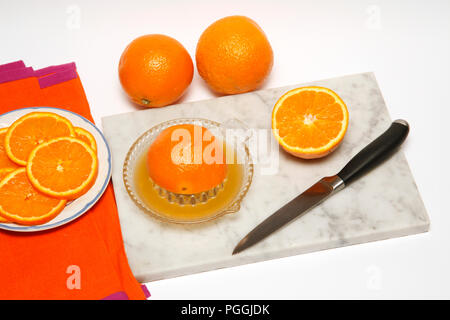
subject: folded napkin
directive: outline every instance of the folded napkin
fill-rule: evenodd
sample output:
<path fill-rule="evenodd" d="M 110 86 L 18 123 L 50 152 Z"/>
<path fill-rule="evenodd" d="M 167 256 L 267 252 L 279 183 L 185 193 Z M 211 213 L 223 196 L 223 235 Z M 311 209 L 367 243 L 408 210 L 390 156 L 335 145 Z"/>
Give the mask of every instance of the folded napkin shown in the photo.
<path fill-rule="evenodd" d="M 0 230 L 0 299 L 146 299 L 149 295 L 147 288 L 136 281 L 129 267 L 124 249 L 118 215 L 111 183 L 102 197 L 93 208 L 75 221 L 55 229 L 33 233 L 18 233 Z M 57 107 L 77 113 L 92 121 L 88 103 L 74 63 L 50 67 L 38 70 L 28 67 L 21 61 L 0 65 L 0 114 L 19 108 L 38 106 Z"/>

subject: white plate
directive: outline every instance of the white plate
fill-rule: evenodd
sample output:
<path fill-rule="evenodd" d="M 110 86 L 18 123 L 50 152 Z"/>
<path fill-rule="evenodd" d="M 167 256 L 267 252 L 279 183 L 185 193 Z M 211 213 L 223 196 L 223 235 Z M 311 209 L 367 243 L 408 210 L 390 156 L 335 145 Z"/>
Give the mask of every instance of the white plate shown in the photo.
<path fill-rule="evenodd" d="M 42 225 L 30 226 L 23 226 L 11 223 L 0 223 L 0 229 L 19 232 L 33 232 L 47 230 L 61 226 L 74 220 L 81 216 L 93 206 L 97 202 L 104 192 L 107 186 L 111 176 L 111 170 L 112 162 L 110 149 L 102 133 L 93 123 L 81 116 L 73 112 L 61 109 L 49 107 L 30 107 L 16 110 L 0 115 L 0 128 L 8 127 L 17 119 L 31 112 L 53 112 L 66 118 L 72 123 L 74 127 L 80 127 L 89 131 L 95 138 L 97 145 L 97 150 L 99 161 L 98 175 L 95 183 L 87 193 L 73 201 L 67 204 L 63 211 L 56 217 L 52 220 Z"/>

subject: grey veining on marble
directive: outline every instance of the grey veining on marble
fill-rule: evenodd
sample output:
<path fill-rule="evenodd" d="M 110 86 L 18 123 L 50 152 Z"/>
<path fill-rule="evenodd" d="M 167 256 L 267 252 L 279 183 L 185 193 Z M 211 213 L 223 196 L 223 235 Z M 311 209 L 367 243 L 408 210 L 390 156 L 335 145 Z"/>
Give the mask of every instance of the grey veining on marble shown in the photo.
<path fill-rule="evenodd" d="M 113 182 L 127 256 L 132 270 L 139 281 L 151 281 L 226 267 L 343 246 L 408 235 L 428 231 L 429 219 L 405 158 L 401 150 L 388 160 L 302 217 L 253 247 L 235 256 L 231 254 L 235 245 L 256 225 L 323 176 L 336 174 L 356 153 L 388 128 L 391 120 L 373 73 L 363 73 L 309 83 L 190 103 L 111 116 L 102 119 L 104 132 L 112 150 L 113 158 Z M 279 171 L 274 175 L 262 174 L 261 165 L 256 164 L 253 182 L 239 212 L 208 223 L 188 226 L 175 225 L 159 222 L 139 210 L 128 196 L 122 180 L 123 162 L 130 147 L 140 135 L 158 123 L 176 118 L 191 117 L 204 118 L 220 122 L 236 118 L 242 121 L 250 128 L 263 128 L 270 129 L 272 108 L 279 97 L 288 90 L 302 85 L 315 85 L 327 87 L 335 91 L 346 103 L 349 110 L 350 122 L 346 136 L 341 146 L 325 159 L 307 161 L 295 158 L 279 150 Z"/>

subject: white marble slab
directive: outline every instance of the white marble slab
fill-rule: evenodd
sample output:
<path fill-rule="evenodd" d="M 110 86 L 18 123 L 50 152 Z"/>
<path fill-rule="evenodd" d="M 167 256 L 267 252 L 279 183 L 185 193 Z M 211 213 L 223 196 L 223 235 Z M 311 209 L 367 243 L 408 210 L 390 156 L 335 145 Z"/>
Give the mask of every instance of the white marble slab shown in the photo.
<path fill-rule="evenodd" d="M 351 157 L 385 130 L 390 124 L 391 120 L 373 73 L 364 73 L 310 83 L 231 96 L 155 109 L 145 110 L 103 118 L 103 129 L 113 153 L 113 172 L 112 176 L 126 250 L 131 268 L 139 281 L 150 281 L 314 251 L 425 232 L 429 227 L 429 219 L 403 153 L 399 151 L 393 157 L 322 204 L 262 242 L 233 257 L 232 250 L 241 238 L 260 222 L 321 177 L 337 173 Z M 162 121 L 185 117 L 200 117 L 222 122 L 235 118 L 240 119 L 251 128 L 269 128 L 272 108 L 277 99 L 288 90 L 303 85 L 318 85 L 330 88 L 339 94 L 347 104 L 350 116 L 350 124 L 342 145 L 332 154 L 324 159 L 309 161 L 301 160 L 279 151 L 279 171 L 274 175 L 262 174 L 261 165 L 256 165 L 253 182 L 239 212 L 209 223 L 190 226 L 173 225 L 159 222 L 140 211 L 129 198 L 122 181 L 122 167 L 127 152 L 132 144 L 142 133 Z M 414 135 L 414 127 L 409 134 Z"/>

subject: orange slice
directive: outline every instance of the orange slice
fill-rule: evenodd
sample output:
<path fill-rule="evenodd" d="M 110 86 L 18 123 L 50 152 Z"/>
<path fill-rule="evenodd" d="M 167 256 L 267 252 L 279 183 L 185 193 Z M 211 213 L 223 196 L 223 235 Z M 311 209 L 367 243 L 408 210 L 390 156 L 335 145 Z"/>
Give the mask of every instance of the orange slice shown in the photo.
<path fill-rule="evenodd" d="M 348 111 L 346 105 L 336 93 L 329 89 L 321 87 L 301 87 L 290 91 L 284 94 L 277 102 L 274 107 L 272 114 L 272 130 L 275 137 L 284 150 L 298 157 L 308 159 L 323 157 L 335 150 L 342 141 L 347 130 L 349 119 Z"/>
<path fill-rule="evenodd" d="M 97 152 L 97 146 L 96 141 L 93 135 L 88 131 L 82 128 L 78 127 L 74 127 L 75 133 L 75 137 L 81 140 L 86 143 L 96 152 Z"/>
<path fill-rule="evenodd" d="M 10 173 L 16 169 L 10 168 L 0 168 L 0 182 Z"/>
<path fill-rule="evenodd" d="M 9 158 L 17 164 L 22 166 L 26 166 L 29 155 L 34 148 L 40 144 L 55 138 L 69 136 L 76 136 L 72 125 L 68 119 L 53 113 L 41 112 L 32 112 L 18 119 L 11 125 L 6 134 L 5 141 L 5 149 Z"/>
<path fill-rule="evenodd" d="M 0 216 L 0 223 L 10 223 L 10 221 L 9 221 L 4 218 Z"/>
<path fill-rule="evenodd" d="M 0 129 L 0 170 L 3 168 L 16 168 L 19 166 L 10 160 L 6 152 L 4 145 L 5 138 L 8 128 L 2 128 L 4 129 Z"/>
<path fill-rule="evenodd" d="M 0 182 L 9 174 L 15 170 L 16 169 L 10 168 L 0 168 Z M 0 216 L 0 223 L 5 223 L 10 222 L 4 218 Z"/>
<path fill-rule="evenodd" d="M 94 183 L 96 179 L 98 170 L 98 159 L 96 154 L 89 145 L 78 139 L 70 137 L 62 137 L 48 141 L 37 146 L 31 153 L 28 160 L 27 169 L 28 176 L 33 186 L 44 194 L 57 198 L 64 199 L 74 199 L 86 193 Z"/>
<path fill-rule="evenodd" d="M 66 201 L 49 197 L 37 191 L 31 184 L 26 173 L 26 168 L 21 168 L 15 170 L 0 182 L 0 216 L 9 221 L 25 225 L 35 225 L 42 224 L 51 220 L 59 214 L 65 207 Z"/>

